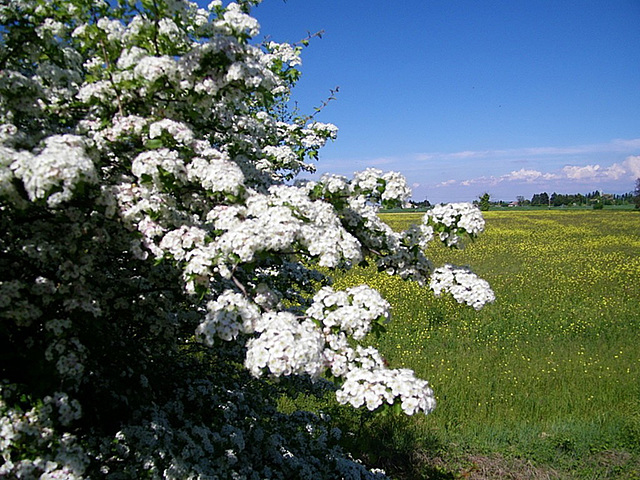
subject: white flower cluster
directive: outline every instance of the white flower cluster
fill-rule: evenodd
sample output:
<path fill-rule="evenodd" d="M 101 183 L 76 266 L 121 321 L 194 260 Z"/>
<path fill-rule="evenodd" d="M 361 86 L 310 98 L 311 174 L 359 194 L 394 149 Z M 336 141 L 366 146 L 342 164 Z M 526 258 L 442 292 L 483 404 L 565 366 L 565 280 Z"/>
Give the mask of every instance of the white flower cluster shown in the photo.
<path fill-rule="evenodd" d="M 240 5 L 236 3 L 230 3 L 226 8 L 224 12 L 223 17 L 215 22 L 215 26 L 225 33 L 232 35 L 248 35 L 250 38 L 256 36 L 259 32 L 259 24 L 256 19 L 242 12 Z"/>
<path fill-rule="evenodd" d="M 201 262 L 215 263 L 220 274 L 229 278 L 234 264 L 252 261 L 258 252 L 278 252 L 293 253 L 296 244 L 302 246 L 309 255 L 317 258 L 320 266 L 335 267 L 342 260 L 356 262 L 362 259 L 358 241 L 343 228 L 338 217 L 328 204 L 318 201 L 312 201 L 301 188 L 286 186 L 272 186 L 269 190 L 269 195 L 255 193 L 247 198 L 246 207 L 221 207 L 212 209 L 207 218 L 213 229 L 223 231 L 221 235 L 198 251 L 194 251 L 191 257 L 192 265 L 187 267 L 192 272 L 200 271 L 204 274 L 209 268 Z"/>
<path fill-rule="evenodd" d="M 404 279 L 411 279 L 422 284 L 426 282 L 432 270 L 432 264 L 424 255 L 424 250 L 433 237 L 433 227 L 424 223 L 418 226 L 412 226 L 405 232 L 395 232 L 379 218 L 374 196 L 367 196 L 361 192 L 358 186 L 353 186 L 340 176 L 322 176 L 320 186 L 326 198 L 330 198 L 334 195 L 338 195 L 338 201 L 346 204 L 342 209 L 341 214 L 345 223 L 355 230 L 355 234 L 363 246 L 376 254 L 376 263 L 380 270 L 384 270 L 391 275 L 398 275 Z M 364 181 L 370 186 L 376 184 L 381 191 L 388 183 L 377 180 L 375 169 L 369 169 L 365 175 L 355 175 L 360 178 L 360 184 Z"/>
<path fill-rule="evenodd" d="M 104 148 L 107 142 L 116 142 L 120 139 L 126 139 L 132 137 L 141 137 L 143 130 L 148 125 L 148 120 L 136 115 L 129 115 L 127 116 L 118 116 L 114 117 L 112 125 L 99 132 L 95 132 L 94 138 L 98 144 Z M 84 126 L 91 132 L 92 122 L 85 122 Z"/>
<path fill-rule="evenodd" d="M 0 454 L 3 461 L 0 467 L 0 478 L 34 478 L 47 479 L 62 478 L 70 480 L 82 480 L 87 466 L 87 458 L 74 435 L 67 433 L 57 440 L 55 436 L 54 421 L 67 425 L 81 417 L 81 409 L 77 400 L 70 400 L 66 393 L 56 392 L 53 397 L 46 396 L 42 405 L 26 410 L 10 408 L 0 396 Z M 41 453 L 34 458 L 17 459 L 12 456 L 12 446 L 26 444 L 31 449 L 39 449 Z M 0 387 L 0 394 L 4 393 Z"/>
<path fill-rule="evenodd" d="M 178 152 L 165 148 L 157 150 L 145 151 L 139 154 L 133 161 L 131 169 L 132 173 L 143 183 L 149 182 L 151 180 L 159 190 L 163 190 L 163 174 L 167 173 L 184 183 L 186 179 L 187 174 L 184 162 L 180 157 Z"/>
<path fill-rule="evenodd" d="M 228 157 L 215 149 L 209 149 L 200 153 L 200 156 L 193 158 L 190 163 L 186 166 L 187 177 L 190 182 L 197 182 L 205 189 L 212 192 L 228 193 L 232 195 L 238 196 L 244 188 L 245 177 L 238 165 L 228 159 Z"/>
<path fill-rule="evenodd" d="M 279 43 L 271 41 L 268 45 L 268 49 L 272 52 L 273 56 L 279 59 L 283 63 L 287 65 L 292 66 L 300 65 L 302 62 L 300 58 L 300 48 L 296 48 L 286 43 Z"/>
<path fill-rule="evenodd" d="M 58 206 L 72 197 L 74 190 L 80 182 L 93 183 L 97 181 L 95 166 L 91 159 L 86 154 L 84 141 L 81 137 L 73 135 L 57 135 L 46 138 L 45 147 L 36 156 L 26 151 L 10 152 L 6 148 L 2 154 L 12 153 L 13 161 L 8 167 L 14 172 L 15 177 L 21 180 L 28 195 L 31 200 L 46 199 L 48 205 L 52 207 Z M 2 178 L 6 176 L 7 172 L 3 172 Z M 5 159 L 4 164 L 8 163 Z"/>
<path fill-rule="evenodd" d="M 325 193 L 335 194 L 339 194 L 345 197 L 349 196 L 350 190 L 348 180 L 345 176 L 328 173 L 326 173 L 321 176 L 320 181 L 322 188 Z M 314 186 L 313 184 L 310 186 Z"/>
<path fill-rule="evenodd" d="M 246 39 L 256 34 L 259 26 L 256 20 L 243 12 L 240 5 L 232 2 L 222 11 L 222 15 L 211 23 L 206 23 L 207 13 L 202 9 L 193 9 L 189 14 L 197 25 L 197 30 L 209 35 L 211 41 L 200 43 L 189 42 L 190 32 L 186 32 L 173 21 L 163 17 L 156 23 L 141 15 L 137 15 L 126 25 L 114 20 L 102 22 L 101 28 L 106 34 L 105 42 L 121 46 L 121 53 L 117 61 L 118 71 L 111 73 L 109 79 L 98 80 L 81 86 L 77 96 L 81 101 L 117 102 L 138 97 L 151 97 L 165 82 L 181 89 L 192 88 L 199 93 L 214 95 L 231 84 L 242 85 L 252 88 L 261 87 L 271 91 L 274 96 L 288 91 L 288 87 L 272 70 L 273 55 L 264 53 L 261 49 L 245 44 Z M 139 45 L 144 35 L 156 30 L 161 41 L 177 49 L 190 50 L 183 56 L 151 54 Z M 202 64 L 215 48 L 221 50 L 232 63 L 225 71 L 210 71 L 203 75 Z M 75 29 L 74 36 L 81 41 L 90 43 L 92 36 L 91 30 L 82 25 Z M 228 114 L 226 104 L 209 104 L 208 115 L 222 117 Z M 101 69 L 105 60 L 97 57 L 86 62 L 85 67 L 92 71 Z M 178 11 L 186 6 L 177 2 L 174 6 Z"/>
<path fill-rule="evenodd" d="M 246 312 L 216 317 L 215 326 L 225 323 L 224 332 L 239 331 L 239 319 L 250 324 L 244 331 L 250 331 L 252 326 L 261 335 L 248 341 L 245 365 L 257 377 L 267 370 L 274 376 L 307 373 L 315 378 L 328 368 L 335 377 L 344 377 L 344 383 L 336 393 L 338 401 L 358 407 L 366 405 L 368 409 L 374 410 L 385 404 L 391 405 L 398 402 L 404 412 L 411 415 L 420 411 L 428 413 L 435 408 L 435 399 L 427 381 L 418 379 L 412 371 L 407 369 L 388 369 L 376 348 L 350 347 L 347 338 L 362 339 L 371 329 L 372 322 L 385 322 L 388 318 L 389 305 L 377 292 L 366 286 L 360 286 L 337 292 L 329 287 L 322 288 L 314 297 L 312 305 L 305 311 L 310 319 L 301 319 L 289 312 L 265 313 L 256 323 L 256 311 L 242 306 Z M 237 303 L 247 302 L 238 295 Z"/>
<path fill-rule="evenodd" d="M 305 148 L 320 148 L 326 144 L 327 140 L 333 140 L 337 137 L 338 129 L 335 125 L 329 123 L 313 122 L 301 131 L 303 135 L 301 142 Z"/>
<path fill-rule="evenodd" d="M 247 300 L 242 294 L 227 290 L 215 300 L 210 301 L 207 305 L 207 313 L 205 319 L 197 328 L 196 333 L 206 344 L 213 345 L 216 337 L 229 341 L 235 339 L 239 333 L 252 333 L 256 331 L 256 326 L 260 316 L 260 311 L 258 306 Z"/>
<path fill-rule="evenodd" d="M 265 313 L 260 319 L 255 328 L 260 333 L 259 337 L 247 341 L 247 351 L 245 365 L 255 376 L 260 376 L 266 368 L 274 376 L 298 374 L 308 374 L 316 378 L 324 371 L 324 365 L 322 353 L 324 349 L 324 337 L 313 321 L 309 320 L 300 321 L 293 313 L 287 312 Z"/>
<path fill-rule="evenodd" d="M 176 142 L 183 145 L 189 145 L 194 139 L 194 135 L 191 129 L 183 123 L 174 121 L 170 119 L 164 119 L 160 121 L 152 123 L 149 127 L 149 138 L 152 139 L 160 137 L 163 132 L 166 132 L 173 137 Z"/>
<path fill-rule="evenodd" d="M 389 318 L 389 310 L 390 306 L 387 301 L 383 299 L 379 293 L 366 285 L 349 288 L 345 291 L 335 291 L 330 287 L 322 287 L 313 298 L 313 302 L 306 312 L 311 318 L 321 323 L 326 334 L 331 333 L 334 328 L 344 332 L 356 340 L 362 339 L 370 332 L 372 321 L 386 322 Z"/>
<path fill-rule="evenodd" d="M 137 61 L 133 71 L 135 78 L 149 83 L 153 83 L 165 77 L 168 81 L 174 82 L 178 81 L 180 72 L 176 60 L 169 56 L 165 55 L 160 57 L 150 56 L 145 56 Z M 145 93 L 148 91 L 144 88 L 140 91 Z"/>
<path fill-rule="evenodd" d="M 58 409 L 58 420 L 64 425 L 69 425 L 74 421 L 80 419 L 82 416 L 82 409 L 78 400 L 69 398 L 68 394 L 61 392 L 55 392 L 53 397 L 48 396 L 44 398 L 45 405 L 50 404 Z"/>
<path fill-rule="evenodd" d="M 398 172 L 386 172 L 381 176 L 385 182 L 385 189 L 381 196 L 382 201 L 397 201 L 403 206 L 411 195 L 411 189 L 408 185 L 404 176 Z"/>
<path fill-rule="evenodd" d="M 405 177 L 397 172 L 384 172 L 375 168 L 369 168 L 355 174 L 351 184 L 354 192 L 361 192 L 366 195 L 370 196 L 370 200 L 380 200 L 384 202 L 395 201 L 403 205 L 411 194 L 411 190 L 407 184 Z"/>
<path fill-rule="evenodd" d="M 265 171 L 268 171 L 274 167 L 288 169 L 295 165 L 298 161 L 298 157 L 291 147 L 285 145 L 273 146 L 268 145 L 263 150 L 264 154 L 269 158 L 271 158 L 271 162 L 262 162 L 258 167 Z"/>
<path fill-rule="evenodd" d="M 420 412 L 427 414 L 435 408 L 435 399 L 432 391 L 427 381 L 417 378 L 412 370 L 404 369 L 389 369 L 380 353 L 373 347 L 363 347 L 359 345 L 355 348 L 351 347 L 344 332 L 328 334 L 326 347 L 324 353 L 325 360 L 333 376 L 342 378 L 344 382 L 336 393 L 337 400 L 343 404 L 347 403 L 357 408 L 366 405 L 369 410 L 374 410 L 384 405 L 391 405 L 398 403 L 406 414 L 410 415 Z"/>
<path fill-rule="evenodd" d="M 306 155 L 318 151 L 329 140 L 335 139 L 337 132 L 337 127 L 333 124 L 313 122 L 305 126 L 298 124 L 290 124 L 281 121 L 275 122 L 270 119 L 266 119 L 260 113 L 256 115 L 258 122 L 259 128 L 275 129 L 279 135 L 288 137 L 289 141 L 285 144 L 276 143 L 265 145 L 262 149 L 263 156 L 256 165 L 261 171 L 277 180 L 287 179 L 287 173 L 302 171 L 315 172 L 315 165 L 304 161 Z"/>
<path fill-rule="evenodd" d="M 172 256 L 176 260 L 180 261 L 185 259 L 189 251 L 195 247 L 199 247 L 204 245 L 206 235 L 206 231 L 197 227 L 182 226 L 179 229 L 173 230 L 165 234 L 159 245 L 162 250 Z"/>
<path fill-rule="evenodd" d="M 484 231 L 485 223 L 480 210 L 470 203 L 450 203 L 452 204 L 437 205 L 426 214 L 424 218 L 424 223 L 434 226 L 439 235 L 440 240 L 450 247 L 462 247 L 462 238 L 465 233 L 473 238 Z"/>
<path fill-rule="evenodd" d="M 374 168 L 368 168 L 364 170 L 355 173 L 351 183 L 353 185 L 353 189 L 364 192 L 371 192 L 377 189 L 381 183 L 381 178 L 384 173 L 382 170 Z"/>
<path fill-rule="evenodd" d="M 384 361 L 379 352 L 370 347 L 365 349 L 359 346 L 355 351 L 354 366 L 346 373 L 344 383 L 336 393 L 337 400 L 343 404 L 349 403 L 356 408 L 365 405 L 370 410 L 374 410 L 386 403 L 391 405 L 399 401 L 403 411 L 408 415 L 412 415 L 418 412 L 429 413 L 435 408 L 435 399 L 427 381 L 418 379 L 412 370 L 404 369 L 389 369 L 384 365 Z"/>
<path fill-rule="evenodd" d="M 0 125 L 0 197 L 10 199 L 15 202 L 17 201 L 18 197 L 16 189 L 13 183 L 14 174 L 10 167 L 14 160 L 16 153 L 13 149 L 3 144 L 11 139 L 11 136 L 16 134 L 17 130 L 15 126 L 8 124 L 4 125 Z"/>
<path fill-rule="evenodd" d="M 431 278 L 430 287 L 434 292 L 436 296 L 440 296 L 443 291 L 449 293 L 460 303 L 464 303 L 472 307 L 477 310 L 481 309 L 485 304 L 493 302 L 496 299 L 494 293 L 490 287 L 488 282 L 480 278 L 467 268 L 448 265 L 435 269 Z"/>
<path fill-rule="evenodd" d="M 402 243 L 411 249 L 416 246 L 422 250 L 426 249 L 429 243 L 433 240 L 434 234 L 433 226 L 426 224 L 423 222 L 419 224 L 413 224 L 406 230 L 402 234 Z"/>

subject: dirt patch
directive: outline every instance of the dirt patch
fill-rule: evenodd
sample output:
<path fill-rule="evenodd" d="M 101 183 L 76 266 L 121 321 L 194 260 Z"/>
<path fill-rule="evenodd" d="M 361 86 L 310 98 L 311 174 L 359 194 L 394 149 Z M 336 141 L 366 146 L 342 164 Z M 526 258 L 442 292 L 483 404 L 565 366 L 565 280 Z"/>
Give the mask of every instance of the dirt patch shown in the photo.
<path fill-rule="evenodd" d="M 401 480 L 529 480 L 574 480 L 579 479 L 602 480 L 621 480 L 640 479 L 640 458 L 626 452 L 608 451 L 594 454 L 572 465 L 537 465 L 526 459 L 505 457 L 499 454 L 487 455 L 473 454 L 453 459 L 425 454 L 414 454 L 408 463 L 412 468 L 399 469 L 392 473 L 392 477 Z"/>
<path fill-rule="evenodd" d="M 563 480 L 571 478 L 558 472 L 549 467 L 543 467 L 537 466 L 529 461 L 518 459 L 507 459 L 499 455 L 487 456 L 475 455 L 467 458 L 471 465 L 460 473 L 460 478 L 471 480 L 493 480 L 497 479 L 512 480 Z"/>

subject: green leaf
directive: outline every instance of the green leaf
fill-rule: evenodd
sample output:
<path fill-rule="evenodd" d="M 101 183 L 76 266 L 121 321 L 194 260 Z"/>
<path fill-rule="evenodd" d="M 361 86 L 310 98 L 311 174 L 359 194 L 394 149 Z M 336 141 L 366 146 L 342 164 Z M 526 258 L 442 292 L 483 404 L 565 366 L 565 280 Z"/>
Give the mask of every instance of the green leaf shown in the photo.
<path fill-rule="evenodd" d="M 163 147 L 164 145 L 162 139 L 150 139 L 150 140 L 146 142 L 145 147 L 149 149 L 158 149 Z"/>

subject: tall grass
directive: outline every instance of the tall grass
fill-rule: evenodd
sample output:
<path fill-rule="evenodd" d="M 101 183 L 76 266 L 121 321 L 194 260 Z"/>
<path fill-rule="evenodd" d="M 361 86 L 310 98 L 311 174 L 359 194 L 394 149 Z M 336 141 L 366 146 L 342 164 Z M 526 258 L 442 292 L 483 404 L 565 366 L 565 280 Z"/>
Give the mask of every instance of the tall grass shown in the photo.
<path fill-rule="evenodd" d="M 392 367 L 410 367 L 432 383 L 439 405 L 432 415 L 411 418 L 370 420 L 361 417 L 355 441 L 369 459 L 378 460 L 385 448 L 415 466 L 398 470 L 408 478 L 432 478 L 434 458 L 464 459 L 476 454 L 523 459 L 589 478 L 627 478 L 640 474 L 640 315 L 640 214 L 634 212 L 588 211 L 511 211 L 486 213 L 487 229 L 484 235 L 461 252 L 435 247 L 429 254 L 436 264 L 447 262 L 472 266 L 473 270 L 491 283 L 498 300 L 478 313 L 447 298 L 435 299 L 426 288 L 398 280 L 369 268 L 355 270 L 335 282 L 338 287 L 366 283 L 380 290 L 393 306 L 393 321 L 377 345 Z M 394 228 L 403 228 L 421 217 L 417 214 L 389 214 L 382 217 Z M 444 464 L 437 471 L 453 471 L 464 467 Z"/>

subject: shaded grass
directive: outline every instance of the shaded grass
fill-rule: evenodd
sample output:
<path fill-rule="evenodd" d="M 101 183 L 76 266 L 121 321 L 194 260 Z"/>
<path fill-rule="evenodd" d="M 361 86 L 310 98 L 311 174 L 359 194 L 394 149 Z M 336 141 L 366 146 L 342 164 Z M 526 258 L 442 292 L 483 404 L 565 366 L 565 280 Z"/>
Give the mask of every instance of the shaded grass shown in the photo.
<path fill-rule="evenodd" d="M 357 269 L 336 280 L 337 287 L 366 283 L 379 290 L 393 305 L 393 320 L 385 336 L 375 343 L 392 367 L 409 367 L 431 382 L 439 405 L 432 415 L 407 418 L 376 418 L 364 413 L 350 419 L 348 414 L 336 413 L 346 429 L 352 433 L 352 445 L 366 461 L 385 467 L 399 478 L 640 478 L 640 216 L 635 212 L 597 211 L 486 211 L 487 232 L 462 252 L 436 247 L 429 252 L 436 265 L 445 262 L 470 266 L 491 284 L 498 300 L 478 313 L 447 298 L 435 299 L 426 288 L 378 273 L 373 268 Z M 420 220 L 420 214 L 389 214 L 382 217 L 395 229 Z"/>

